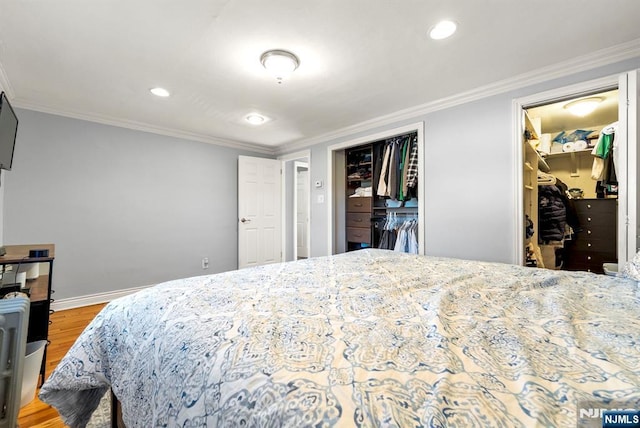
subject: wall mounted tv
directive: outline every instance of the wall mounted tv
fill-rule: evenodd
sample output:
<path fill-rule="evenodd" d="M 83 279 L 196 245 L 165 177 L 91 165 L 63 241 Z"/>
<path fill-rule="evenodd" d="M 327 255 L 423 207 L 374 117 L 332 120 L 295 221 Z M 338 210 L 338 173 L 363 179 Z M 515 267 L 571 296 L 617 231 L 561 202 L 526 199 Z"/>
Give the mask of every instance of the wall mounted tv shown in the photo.
<path fill-rule="evenodd" d="M 0 168 L 7 170 L 11 170 L 17 131 L 18 123 L 18 119 L 4 92 L 0 93 Z"/>

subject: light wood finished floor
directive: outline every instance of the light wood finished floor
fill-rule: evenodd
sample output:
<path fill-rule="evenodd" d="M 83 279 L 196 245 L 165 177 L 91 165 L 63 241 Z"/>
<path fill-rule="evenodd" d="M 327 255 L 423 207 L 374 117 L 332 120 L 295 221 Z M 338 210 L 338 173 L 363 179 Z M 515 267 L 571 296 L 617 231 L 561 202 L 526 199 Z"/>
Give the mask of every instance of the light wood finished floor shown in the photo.
<path fill-rule="evenodd" d="M 50 317 L 52 323 L 49 329 L 49 336 L 50 344 L 47 349 L 46 376 L 48 377 L 87 325 L 104 306 L 103 304 L 55 312 Z M 18 422 L 20 428 L 29 428 L 34 427 L 45 428 L 62 428 L 67 426 L 61 420 L 56 410 L 42 402 L 36 397 L 31 403 L 21 409 Z"/>

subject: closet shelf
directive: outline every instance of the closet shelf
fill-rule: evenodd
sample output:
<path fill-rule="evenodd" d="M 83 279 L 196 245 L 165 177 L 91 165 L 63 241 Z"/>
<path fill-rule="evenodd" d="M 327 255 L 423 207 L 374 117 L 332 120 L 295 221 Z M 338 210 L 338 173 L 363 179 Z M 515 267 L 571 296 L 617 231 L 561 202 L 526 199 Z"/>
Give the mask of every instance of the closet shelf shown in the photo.
<path fill-rule="evenodd" d="M 551 153 L 544 156 L 544 160 L 545 159 L 564 156 L 565 155 L 569 155 L 573 153 L 576 154 L 588 153 L 590 154 L 592 152 L 593 148 L 588 148 L 588 149 L 572 151 L 564 152 Z"/>
<path fill-rule="evenodd" d="M 382 210 L 391 212 L 402 213 L 417 213 L 418 209 L 418 207 L 373 207 L 374 210 Z"/>
<path fill-rule="evenodd" d="M 529 116 L 525 110 L 525 130 L 529 131 L 531 139 L 535 140 L 539 140 L 540 139 L 538 133 L 535 128 Z"/>
<path fill-rule="evenodd" d="M 550 172 L 550 168 L 549 166 L 543 157 L 536 151 L 536 153 L 538 161 L 538 169 L 546 173 L 548 173 Z"/>

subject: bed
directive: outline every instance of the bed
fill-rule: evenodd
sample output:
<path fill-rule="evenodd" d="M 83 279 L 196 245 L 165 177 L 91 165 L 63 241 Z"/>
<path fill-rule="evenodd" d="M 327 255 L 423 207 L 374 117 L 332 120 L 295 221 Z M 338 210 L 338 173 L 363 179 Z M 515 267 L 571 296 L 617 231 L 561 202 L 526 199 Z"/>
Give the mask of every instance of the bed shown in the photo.
<path fill-rule="evenodd" d="M 92 321 L 41 388 L 39 399 L 54 406 L 69 426 L 84 426 L 104 393 L 111 389 L 120 403 L 126 427 L 176 426 L 319 427 L 367 427 L 576 426 L 577 421 L 590 424 L 593 410 L 609 405 L 640 409 L 640 289 L 635 281 L 581 272 L 564 272 L 493 263 L 410 255 L 386 250 L 368 249 L 354 252 L 166 282 L 111 302 Z"/>

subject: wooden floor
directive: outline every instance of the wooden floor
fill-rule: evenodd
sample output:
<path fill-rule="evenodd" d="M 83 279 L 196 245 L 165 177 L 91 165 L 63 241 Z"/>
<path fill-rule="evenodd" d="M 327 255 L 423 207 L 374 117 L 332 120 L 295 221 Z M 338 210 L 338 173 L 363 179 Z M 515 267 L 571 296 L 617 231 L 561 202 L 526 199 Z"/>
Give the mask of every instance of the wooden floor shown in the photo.
<path fill-rule="evenodd" d="M 50 316 L 51 324 L 49 330 L 49 336 L 50 344 L 47 349 L 46 376 L 48 377 L 87 325 L 104 306 L 104 304 L 85 307 L 55 312 Z M 62 428 L 67 426 L 61 420 L 55 409 L 43 403 L 36 397 L 30 404 L 22 408 L 19 415 L 18 424 L 21 428 L 33 427 Z"/>

